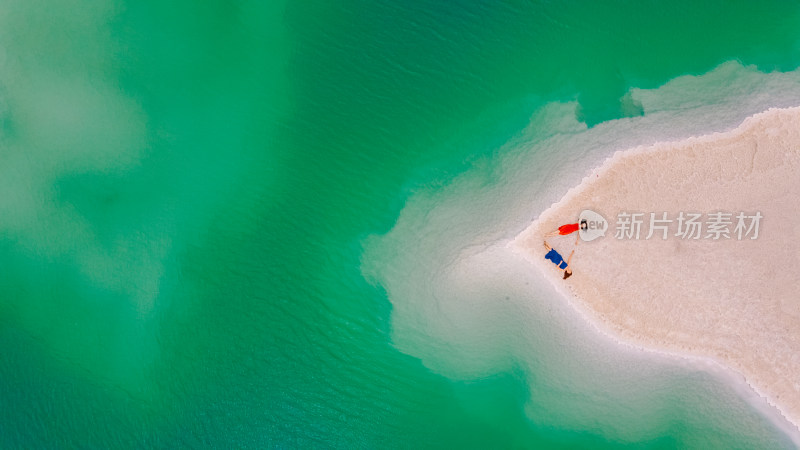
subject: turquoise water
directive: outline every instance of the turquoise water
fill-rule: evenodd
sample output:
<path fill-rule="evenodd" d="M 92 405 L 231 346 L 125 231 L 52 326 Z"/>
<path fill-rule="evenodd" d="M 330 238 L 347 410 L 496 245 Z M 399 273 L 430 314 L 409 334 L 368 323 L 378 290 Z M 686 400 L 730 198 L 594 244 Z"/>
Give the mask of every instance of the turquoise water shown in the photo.
<path fill-rule="evenodd" d="M 679 446 L 775 447 L 787 441 L 756 413 L 726 410 L 732 394 L 709 376 L 662 366 L 638 371 L 656 380 L 619 398 L 599 395 L 590 408 L 579 399 L 585 384 L 539 382 L 570 376 L 573 358 L 555 365 L 535 344 L 564 331 L 554 325 L 463 350 L 432 327 L 408 335 L 406 317 L 426 318 L 416 302 L 396 302 L 386 274 L 364 276 L 364 262 L 390 264 L 415 237 L 400 231 L 376 248 L 374 240 L 390 231 L 419 195 L 435 199 L 455 178 L 519 150 L 505 144 L 530 124 L 532 115 L 551 102 L 577 102 L 572 119 L 596 129 L 608 120 L 643 115 L 648 109 L 627 91 L 631 88 L 655 88 L 681 75 L 705 73 L 732 59 L 763 72 L 795 70 L 800 63 L 800 7 L 790 2 L 723 3 L 719 2 L 570 2 L 305 2 L 301 3 L 101 1 L 92 4 L 64 1 L 3 1 L 0 5 L 0 279 L 0 448 L 252 447 L 465 448 L 671 448 Z M 490 312 L 494 322 L 472 317 L 457 339 L 480 343 L 505 321 L 523 330 L 525 323 L 513 307 Z M 477 194 L 504 182 L 490 173 L 473 186 Z M 631 408 L 641 420 L 606 412 Z M 734 428 L 742 419 L 753 428 Z"/>

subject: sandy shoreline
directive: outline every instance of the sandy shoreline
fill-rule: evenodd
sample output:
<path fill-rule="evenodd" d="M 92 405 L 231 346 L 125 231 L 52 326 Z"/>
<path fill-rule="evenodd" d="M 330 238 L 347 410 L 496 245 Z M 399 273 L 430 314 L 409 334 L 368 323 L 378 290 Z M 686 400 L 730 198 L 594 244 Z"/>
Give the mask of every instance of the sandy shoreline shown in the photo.
<path fill-rule="evenodd" d="M 800 278 L 800 232 L 791 224 L 800 217 L 800 126 L 800 108 L 770 110 L 749 118 L 732 131 L 618 152 L 545 211 L 513 243 L 541 267 L 564 292 L 572 295 L 579 310 L 624 341 L 648 349 L 714 360 L 742 374 L 755 391 L 764 396 L 797 428 L 800 419 L 800 297 L 794 289 Z M 587 208 L 604 215 L 610 226 L 605 237 L 578 245 L 573 263 L 575 276 L 563 282 L 554 266 L 543 259 L 542 235 L 562 224 L 577 221 L 578 213 Z M 643 213 L 640 238 L 615 238 L 619 212 Z M 676 236 L 679 213 L 699 213 L 704 226 L 699 240 Z M 731 213 L 730 238 L 706 239 L 709 215 L 719 211 Z M 739 212 L 749 216 L 760 212 L 759 237 L 738 239 L 735 230 Z M 658 230 L 647 240 L 651 211 L 660 219 L 665 211 L 670 220 L 666 240 Z M 573 238 L 553 238 L 548 241 L 565 256 L 573 249 Z"/>

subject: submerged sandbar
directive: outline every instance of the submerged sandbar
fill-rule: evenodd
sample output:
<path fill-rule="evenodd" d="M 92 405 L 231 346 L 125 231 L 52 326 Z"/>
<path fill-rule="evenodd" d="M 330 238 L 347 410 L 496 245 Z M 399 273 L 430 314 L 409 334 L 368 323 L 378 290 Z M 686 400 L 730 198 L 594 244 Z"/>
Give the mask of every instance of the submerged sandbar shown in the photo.
<path fill-rule="evenodd" d="M 743 374 L 747 382 L 779 409 L 796 426 L 800 419 L 800 222 L 800 108 L 775 109 L 750 117 L 732 131 L 618 152 L 537 218 L 513 243 L 574 297 L 577 307 L 623 339 L 648 348 L 712 358 Z M 577 222 L 579 212 L 588 208 L 601 214 L 609 221 L 607 236 L 578 245 L 572 263 L 575 275 L 565 281 L 560 279 L 561 272 L 544 259 L 543 235 L 564 223 Z M 730 238 L 706 238 L 706 228 L 697 240 L 676 236 L 680 212 L 702 214 L 701 222 L 709 221 L 708 213 L 731 213 Z M 640 239 L 615 237 L 619 213 L 643 213 Z M 757 239 L 736 237 L 737 213 L 761 214 Z M 665 240 L 660 230 L 646 240 L 651 212 L 671 218 Z M 566 255 L 571 251 L 575 238 L 550 238 L 549 243 Z"/>

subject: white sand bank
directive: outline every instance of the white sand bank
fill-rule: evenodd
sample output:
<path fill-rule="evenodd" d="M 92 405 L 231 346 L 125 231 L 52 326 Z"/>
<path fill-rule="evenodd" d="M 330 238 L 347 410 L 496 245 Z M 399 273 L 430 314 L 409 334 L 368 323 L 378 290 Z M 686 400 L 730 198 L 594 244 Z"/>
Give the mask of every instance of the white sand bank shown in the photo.
<path fill-rule="evenodd" d="M 711 358 L 743 374 L 750 384 L 796 425 L 800 422 L 800 108 L 770 110 L 752 117 L 730 132 L 634 149 L 617 153 L 545 211 L 513 243 L 576 297 L 576 306 L 625 340 L 647 348 Z M 575 221 L 583 209 L 599 212 L 610 222 L 606 237 L 578 244 L 573 262 L 574 276 L 563 282 L 556 267 L 544 259 L 543 235 L 562 224 Z M 619 212 L 644 212 L 640 239 L 616 239 L 614 235 Z M 676 237 L 678 213 L 701 212 L 703 227 L 701 239 L 692 240 Z M 706 239 L 708 214 L 719 211 L 732 213 L 731 238 Z M 761 216 L 758 239 L 737 239 L 734 229 L 738 212 L 749 214 L 759 211 Z M 650 212 L 667 212 L 670 219 L 668 239 L 662 240 L 660 231 L 647 240 Z M 570 238 L 550 238 L 549 243 L 566 256 L 573 249 L 574 235 Z"/>

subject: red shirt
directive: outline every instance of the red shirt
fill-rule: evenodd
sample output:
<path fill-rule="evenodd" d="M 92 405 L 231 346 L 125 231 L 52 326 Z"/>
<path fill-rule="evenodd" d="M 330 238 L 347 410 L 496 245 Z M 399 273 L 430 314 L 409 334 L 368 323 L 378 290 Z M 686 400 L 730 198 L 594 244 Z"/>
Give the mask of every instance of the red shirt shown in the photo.
<path fill-rule="evenodd" d="M 579 230 L 579 223 L 572 223 L 574 224 L 569 224 L 563 225 L 559 227 L 559 233 L 562 235 L 567 235 Z"/>

